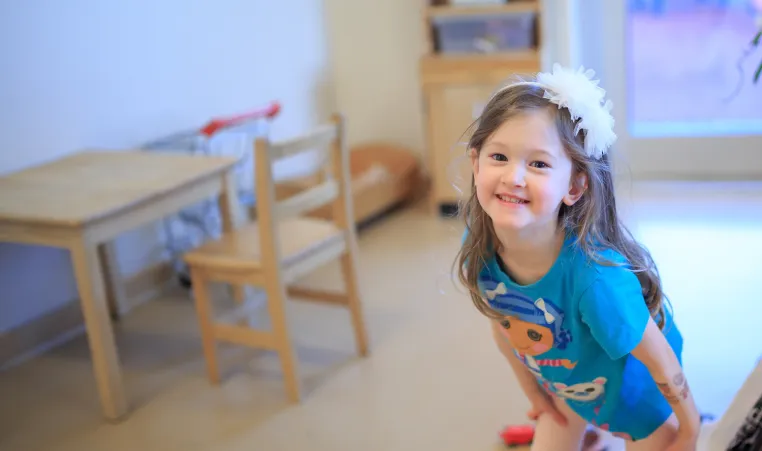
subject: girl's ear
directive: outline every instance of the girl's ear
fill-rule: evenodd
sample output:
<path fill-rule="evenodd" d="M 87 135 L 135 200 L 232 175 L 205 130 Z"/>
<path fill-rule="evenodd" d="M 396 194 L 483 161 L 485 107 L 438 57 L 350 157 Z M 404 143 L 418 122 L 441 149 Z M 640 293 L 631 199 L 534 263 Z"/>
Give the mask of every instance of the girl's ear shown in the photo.
<path fill-rule="evenodd" d="M 468 153 L 471 164 L 474 177 L 478 176 L 479 166 L 479 162 L 478 153 L 476 149 L 470 148 L 468 151 Z"/>
<path fill-rule="evenodd" d="M 576 176 L 572 178 L 569 191 L 565 197 L 564 195 L 563 201 L 566 205 L 571 206 L 573 205 L 580 199 L 587 189 L 588 185 L 588 180 L 586 174 L 580 171 Z"/>

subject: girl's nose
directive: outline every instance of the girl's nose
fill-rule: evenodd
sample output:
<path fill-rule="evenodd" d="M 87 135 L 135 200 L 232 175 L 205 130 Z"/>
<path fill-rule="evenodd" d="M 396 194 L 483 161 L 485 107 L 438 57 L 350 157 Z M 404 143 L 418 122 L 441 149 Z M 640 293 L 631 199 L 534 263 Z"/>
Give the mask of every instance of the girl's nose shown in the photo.
<path fill-rule="evenodd" d="M 525 187 L 525 171 L 522 165 L 518 164 L 511 164 L 505 167 L 505 171 L 501 180 L 504 183 L 512 186 L 521 187 Z"/>

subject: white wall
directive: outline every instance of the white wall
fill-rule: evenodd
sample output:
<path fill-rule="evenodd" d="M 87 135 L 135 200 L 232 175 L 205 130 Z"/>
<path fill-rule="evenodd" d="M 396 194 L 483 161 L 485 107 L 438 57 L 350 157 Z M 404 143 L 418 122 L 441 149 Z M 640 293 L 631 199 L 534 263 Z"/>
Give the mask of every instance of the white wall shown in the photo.
<path fill-rule="evenodd" d="M 418 61 L 423 49 L 423 25 L 421 9 L 423 2 L 418 0 L 324 0 L 325 4 L 335 80 L 337 107 L 345 113 L 351 124 L 346 133 L 349 146 L 362 142 L 381 140 L 409 147 L 416 153 L 422 153 L 424 145 L 422 114 L 422 99 L 418 79 Z"/>
<path fill-rule="evenodd" d="M 275 138 L 295 134 L 326 116 L 333 108 L 329 54 L 326 43 L 322 2 L 314 0 L 131 0 L 126 2 L 97 0 L 32 0 L 21 2 L 0 2 L 0 58 L 3 67 L 0 88 L 0 175 L 67 154 L 85 146 L 130 147 L 172 132 L 197 127 L 212 116 L 236 113 L 277 99 L 282 102 L 284 109 L 272 128 Z M 53 249 L 0 243 L 0 334 L 76 297 L 76 291 L 67 253 Z M 148 227 L 121 237 L 117 244 L 120 263 L 127 274 L 139 270 L 156 257 L 154 227 Z"/>

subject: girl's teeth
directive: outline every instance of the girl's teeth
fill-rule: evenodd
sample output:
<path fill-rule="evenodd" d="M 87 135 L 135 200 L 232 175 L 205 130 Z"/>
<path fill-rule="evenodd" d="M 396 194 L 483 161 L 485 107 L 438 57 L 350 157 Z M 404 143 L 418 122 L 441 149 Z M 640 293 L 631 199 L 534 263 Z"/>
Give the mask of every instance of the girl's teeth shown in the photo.
<path fill-rule="evenodd" d="M 506 202 L 521 204 L 525 203 L 525 201 L 514 198 L 509 198 L 501 196 L 498 196 L 500 199 Z"/>

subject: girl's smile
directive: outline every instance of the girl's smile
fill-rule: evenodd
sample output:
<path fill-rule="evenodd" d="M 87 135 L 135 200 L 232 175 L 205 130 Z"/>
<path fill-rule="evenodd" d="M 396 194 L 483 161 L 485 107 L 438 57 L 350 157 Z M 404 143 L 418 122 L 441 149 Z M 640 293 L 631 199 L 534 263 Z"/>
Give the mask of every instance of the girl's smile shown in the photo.
<path fill-rule="evenodd" d="M 509 207 L 518 207 L 529 203 L 529 201 L 519 196 L 514 195 L 506 193 L 499 193 L 501 194 L 496 194 L 496 196 L 500 202 L 502 204 Z"/>

